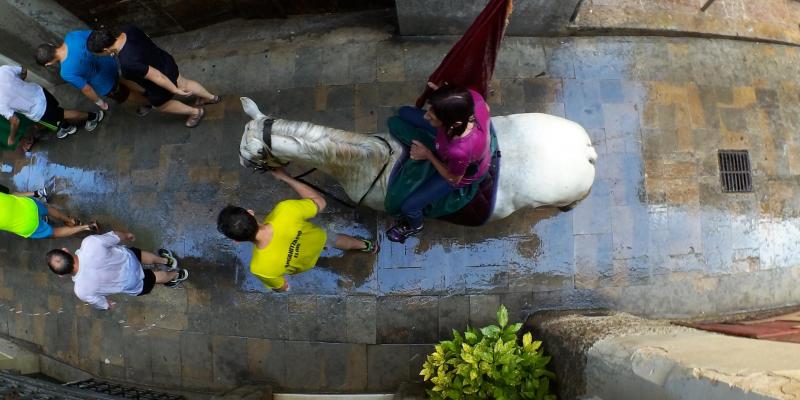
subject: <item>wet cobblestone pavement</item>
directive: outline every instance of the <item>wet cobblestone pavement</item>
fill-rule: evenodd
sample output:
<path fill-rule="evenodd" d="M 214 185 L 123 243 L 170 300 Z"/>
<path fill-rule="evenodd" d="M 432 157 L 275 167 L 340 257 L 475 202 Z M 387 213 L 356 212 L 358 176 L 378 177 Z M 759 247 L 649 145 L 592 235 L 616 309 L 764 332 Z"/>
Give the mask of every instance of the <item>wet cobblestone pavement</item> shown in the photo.
<path fill-rule="evenodd" d="M 328 254 L 313 271 L 292 277 L 289 294 L 267 293 L 247 271 L 249 246 L 232 244 L 215 231 L 216 212 L 228 203 L 240 204 L 262 214 L 292 192 L 266 175 L 254 174 L 238 165 L 238 145 L 246 120 L 237 96 L 251 96 L 265 112 L 287 119 L 305 120 L 365 133 L 385 130 L 385 119 L 399 106 L 410 103 L 452 42 L 452 38 L 394 39 L 386 27 L 362 26 L 272 40 L 254 37 L 231 52 L 210 40 L 175 51 L 184 73 L 226 97 L 221 105 L 209 106 L 207 119 L 195 130 L 183 128 L 181 119 L 156 114 L 140 119 L 129 109 L 114 108 L 99 130 L 41 144 L 33 155 L 3 154 L 0 183 L 27 190 L 53 181 L 57 194 L 52 202 L 71 211 L 137 233 L 137 246 L 151 250 L 162 245 L 174 249 L 192 275 L 180 290 L 159 289 L 142 298 L 117 296 L 117 311 L 96 312 L 73 297 L 71 284 L 48 272 L 43 253 L 52 247 L 76 247 L 80 239 L 33 241 L 0 235 L 0 332 L 39 344 L 47 354 L 100 376 L 169 388 L 222 389 L 246 382 L 270 382 L 278 388 L 305 391 L 394 391 L 401 382 L 414 380 L 430 344 L 449 335 L 450 329 L 491 322 L 500 303 L 517 319 L 544 308 L 606 307 L 654 317 L 696 317 L 796 304 L 800 301 L 798 236 L 798 117 L 800 50 L 793 47 L 721 40 L 666 38 L 506 38 L 489 101 L 494 115 L 524 112 L 547 112 L 577 121 L 589 131 L 599 155 L 592 195 L 572 211 L 526 210 L 477 230 L 432 222 L 422 235 L 402 245 L 386 241 L 382 234 L 391 221 L 386 215 L 364 210 L 357 216 L 335 203 L 319 220 L 358 235 L 379 236 L 383 250 L 378 256 Z M 753 167 L 754 194 L 722 194 L 716 157 L 719 149 L 749 149 Z M 66 104 L 76 104 L 77 94 L 64 87 L 58 89 Z M 331 181 L 316 175 L 311 181 L 335 189 Z"/>

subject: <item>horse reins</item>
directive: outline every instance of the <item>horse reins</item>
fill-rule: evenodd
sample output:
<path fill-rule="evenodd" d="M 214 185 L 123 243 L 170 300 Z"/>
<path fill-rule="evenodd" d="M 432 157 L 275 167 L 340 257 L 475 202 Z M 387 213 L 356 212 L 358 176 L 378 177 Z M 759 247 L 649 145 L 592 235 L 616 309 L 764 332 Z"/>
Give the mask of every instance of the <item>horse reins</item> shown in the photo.
<path fill-rule="evenodd" d="M 389 150 L 389 155 L 379 172 L 375 177 L 368 188 L 355 205 L 340 199 L 336 196 L 313 184 L 302 179 L 304 177 L 316 171 L 316 167 L 294 177 L 293 178 L 311 187 L 324 195 L 333 199 L 345 206 L 353 209 L 357 212 L 364 200 L 374 187 L 388 166 L 394 151 L 388 141 L 382 137 L 374 135 L 372 137 L 380 140 Z M 258 171 L 262 173 L 272 170 L 278 167 L 286 167 L 290 162 L 280 162 L 278 158 L 271 152 L 271 135 L 274 119 L 266 119 L 262 129 L 262 141 L 265 145 L 258 153 L 264 157 L 275 162 L 278 166 L 270 166 L 263 163 L 257 163 L 242 155 L 240 149 L 240 156 L 248 162 L 254 172 Z"/>

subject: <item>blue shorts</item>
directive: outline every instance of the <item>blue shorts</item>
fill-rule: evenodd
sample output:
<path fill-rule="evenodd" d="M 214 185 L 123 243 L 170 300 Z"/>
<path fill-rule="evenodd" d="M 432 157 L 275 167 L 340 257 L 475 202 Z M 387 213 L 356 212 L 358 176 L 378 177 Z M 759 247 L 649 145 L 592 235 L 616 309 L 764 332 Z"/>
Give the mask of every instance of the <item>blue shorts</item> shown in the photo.
<path fill-rule="evenodd" d="M 35 199 L 31 199 L 36 203 L 38 211 L 39 220 L 38 225 L 35 231 L 29 238 L 34 239 L 39 239 L 48 238 L 53 236 L 53 229 L 45 219 L 44 217 L 48 215 L 48 210 L 46 205 Z"/>

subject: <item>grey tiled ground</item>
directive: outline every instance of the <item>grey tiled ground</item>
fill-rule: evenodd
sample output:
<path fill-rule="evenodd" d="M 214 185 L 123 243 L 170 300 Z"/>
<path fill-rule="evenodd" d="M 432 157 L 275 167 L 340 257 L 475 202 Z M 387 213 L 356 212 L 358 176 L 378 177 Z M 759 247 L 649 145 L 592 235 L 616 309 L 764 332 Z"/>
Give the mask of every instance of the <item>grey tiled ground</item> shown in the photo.
<path fill-rule="evenodd" d="M 586 127 L 598 151 L 597 178 L 590 197 L 571 212 L 524 210 L 501 222 L 472 230 L 433 222 L 421 236 L 399 246 L 381 237 L 391 222 L 385 215 L 365 210 L 355 219 L 351 211 L 332 202 L 332 209 L 319 218 L 352 233 L 380 237 L 383 249 L 379 256 L 328 254 L 313 271 L 292 278 L 290 294 L 268 294 L 246 270 L 249 248 L 228 242 L 214 230 L 215 213 L 227 203 L 241 204 L 263 213 L 292 192 L 267 177 L 239 167 L 237 148 L 245 121 L 237 96 L 249 95 L 266 111 L 280 117 L 306 120 L 364 133 L 380 131 L 395 108 L 414 101 L 427 76 L 453 42 L 452 38 L 397 39 L 380 21 L 323 32 L 298 32 L 288 41 L 244 34 L 236 50 L 214 41 L 219 37 L 198 33 L 191 50 L 185 50 L 174 37 L 161 40 L 175 49 L 183 72 L 225 96 L 198 129 L 186 130 L 178 119 L 160 115 L 137 119 L 129 109 L 114 108 L 98 132 L 40 144 L 35 155 L 3 154 L 2 182 L 24 190 L 56 177 L 56 205 L 137 233 L 137 246 L 153 249 L 163 245 L 174 249 L 191 272 L 191 280 L 180 290 L 158 290 L 143 298 L 118 297 L 120 308 L 108 314 L 91 310 L 71 295 L 71 284 L 50 275 L 43 263 L 43 253 L 52 246 L 77 246 L 78 240 L 28 241 L 0 235 L 0 331 L 39 344 L 46 353 L 98 375 L 169 387 L 220 389 L 247 382 L 269 382 L 281 389 L 311 391 L 393 391 L 403 381 L 415 380 L 422 355 L 454 328 L 490 323 L 499 304 L 505 304 L 516 321 L 541 308 L 608 307 L 648 316 L 701 316 L 795 304 L 800 300 L 798 254 L 794 238 L 798 229 L 797 142 L 799 85 L 787 77 L 798 76 L 800 53 L 796 48 L 742 42 L 655 38 L 506 39 L 489 99 L 493 113 L 544 112 L 569 117 Z M 715 161 L 718 148 L 749 148 L 754 166 L 755 194 L 722 195 Z M 66 104 L 79 104 L 74 90 L 58 89 Z M 311 179 L 336 191 L 334 183 L 318 175 Z"/>

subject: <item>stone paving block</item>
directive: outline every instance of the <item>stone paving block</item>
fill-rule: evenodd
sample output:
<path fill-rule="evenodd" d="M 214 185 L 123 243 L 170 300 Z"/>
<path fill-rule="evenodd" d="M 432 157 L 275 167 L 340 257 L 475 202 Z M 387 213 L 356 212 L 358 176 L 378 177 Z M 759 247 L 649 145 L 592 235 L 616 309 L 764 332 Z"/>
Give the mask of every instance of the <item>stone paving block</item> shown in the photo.
<path fill-rule="evenodd" d="M 429 343 L 435 341 L 438 337 L 438 297 L 430 296 L 389 296 L 378 298 L 377 307 L 377 343 Z"/>
<path fill-rule="evenodd" d="M 103 365 L 110 365 L 124 367 L 125 363 L 124 342 L 119 339 L 123 337 L 123 330 L 130 328 L 125 328 L 116 321 L 102 320 L 101 330 L 102 336 L 99 341 L 99 354 Z"/>
<path fill-rule="evenodd" d="M 355 343 L 376 344 L 376 338 L 377 300 L 371 296 L 347 296 L 346 301 L 346 322 L 347 342 Z"/>
<path fill-rule="evenodd" d="M 182 380 L 188 383 L 193 382 L 210 382 L 214 381 L 213 368 L 212 337 L 201 333 L 193 333 L 183 332 L 180 338 L 180 358 L 181 362 L 180 371 Z"/>
<path fill-rule="evenodd" d="M 505 293 L 500 295 L 500 304 L 504 305 L 507 308 L 509 317 L 509 323 L 512 324 L 516 322 L 524 322 L 531 313 L 534 308 L 534 296 L 533 292 L 520 292 L 518 293 Z"/>
<path fill-rule="evenodd" d="M 294 86 L 314 86 L 321 82 L 322 75 L 322 69 L 318 66 L 323 65 L 323 61 L 325 53 L 325 47 L 310 46 L 299 48 L 296 52 L 294 64 L 294 74 L 291 81 Z"/>
<path fill-rule="evenodd" d="M 286 380 L 286 365 L 294 360 L 291 355 L 286 354 L 285 349 L 285 342 L 281 340 L 272 340 L 253 338 L 247 338 L 246 343 L 247 349 L 249 377 L 254 380 L 280 384 Z"/>
<path fill-rule="evenodd" d="M 473 327 L 480 328 L 492 324 L 496 324 L 497 320 L 496 315 L 500 305 L 500 295 L 469 295 L 469 310 L 470 314 L 469 319 L 469 325 Z"/>
<path fill-rule="evenodd" d="M 604 286 L 604 282 L 608 281 L 613 276 L 613 266 L 612 235 L 608 234 L 592 234 L 588 235 L 575 235 L 575 288 L 593 288 Z"/>
<path fill-rule="evenodd" d="M 502 101 L 501 103 L 491 107 L 491 115 L 506 115 L 506 111 L 499 111 L 498 109 L 506 110 L 515 107 L 519 107 L 526 103 L 527 88 L 526 81 L 519 79 L 502 79 L 497 81 L 499 84 L 498 91 L 502 97 Z"/>
<path fill-rule="evenodd" d="M 566 114 L 567 118 L 579 123 L 585 128 L 604 128 L 604 123 L 599 84 L 597 80 L 582 80 L 564 79 L 564 99 Z"/>
<path fill-rule="evenodd" d="M 597 234 L 610 232 L 610 217 L 607 211 L 611 205 L 611 196 L 609 183 L 599 179 L 595 181 L 590 194 L 586 199 L 581 202 L 580 206 L 573 210 L 573 234 Z"/>
<path fill-rule="evenodd" d="M 345 391 L 358 392 L 366 389 L 368 382 L 368 372 L 367 345 L 361 344 L 331 343 L 316 343 L 318 359 L 322 361 L 322 381 L 321 389 L 327 391 Z"/>
<path fill-rule="evenodd" d="M 180 381 L 182 364 L 181 355 L 181 336 L 180 332 L 167 329 L 154 328 L 147 332 L 149 347 L 149 352 L 151 359 L 150 363 L 155 381 L 157 375 L 165 375 L 178 378 Z"/>
<path fill-rule="evenodd" d="M 385 42 L 380 42 L 376 48 L 376 54 L 377 74 L 376 78 L 378 82 L 405 81 L 404 60 L 404 53 L 401 46 Z"/>
<path fill-rule="evenodd" d="M 427 356 L 435 351 L 434 345 L 426 344 L 422 344 L 420 345 L 409 345 L 409 380 L 412 382 L 416 382 L 423 383 L 423 378 L 420 374 Z"/>
<path fill-rule="evenodd" d="M 224 336 L 216 335 L 212 337 L 213 383 L 230 387 L 247 379 L 247 363 L 243 361 L 247 359 L 247 352 L 246 339 L 241 337 Z"/>
<path fill-rule="evenodd" d="M 544 48 L 540 44 L 530 43 L 530 39 L 516 38 L 509 37 L 510 40 L 505 40 L 502 47 L 502 51 L 499 53 L 495 68 L 494 77 L 498 79 L 530 77 L 546 71 L 546 60 Z"/>
<path fill-rule="evenodd" d="M 323 365 L 317 352 L 317 342 L 301 341 L 287 341 L 285 344 L 285 352 L 292 355 L 291 359 L 287 360 L 286 365 L 286 385 L 300 390 L 311 391 L 320 391 L 323 383 Z"/>
<path fill-rule="evenodd" d="M 371 391 L 380 390 L 383 388 L 396 388 L 402 383 L 408 381 L 410 377 L 409 373 L 410 346 L 405 344 L 388 345 L 385 344 L 381 345 L 367 345 L 367 367 L 368 381 L 367 390 Z"/>
<path fill-rule="evenodd" d="M 133 330 L 125 330 L 123 333 L 125 365 L 126 375 L 126 380 L 148 383 L 153 381 L 152 361 L 149 352 L 141 350 L 150 348 L 151 342 L 146 332 L 137 332 Z"/>
<path fill-rule="evenodd" d="M 575 74 L 574 62 L 575 56 L 575 48 L 574 39 L 570 38 L 560 38 L 556 39 L 549 39 L 544 48 L 546 59 L 547 76 L 554 78 L 558 78 L 575 79 Z"/>
<path fill-rule="evenodd" d="M 649 231 L 646 225 L 636 222 L 648 219 L 647 210 L 639 206 L 615 206 L 610 210 L 612 214 L 611 222 L 612 224 L 612 240 L 613 246 L 612 250 L 614 259 L 626 259 L 646 256 L 646 250 L 649 239 L 648 235 Z"/>
<path fill-rule="evenodd" d="M 346 298 L 338 296 L 321 296 L 318 300 L 318 323 L 320 326 L 317 336 L 317 340 L 327 342 L 346 342 L 348 337 L 347 330 L 347 321 Z"/>
<path fill-rule="evenodd" d="M 462 332 L 468 324 L 469 320 L 469 297 L 462 295 L 452 295 L 450 296 L 442 296 L 439 301 L 439 311 L 438 320 L 439 330 L 439 340 L 447 340 L 452 338 L 452 330 L 455 329 Z"/>

